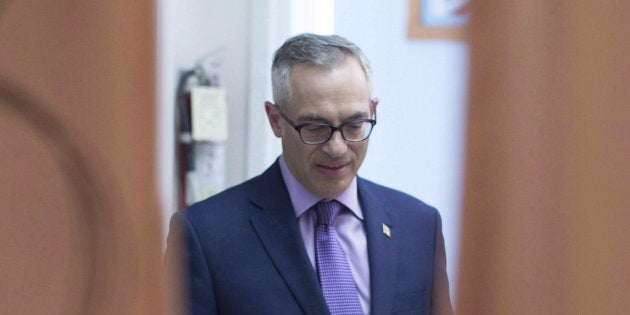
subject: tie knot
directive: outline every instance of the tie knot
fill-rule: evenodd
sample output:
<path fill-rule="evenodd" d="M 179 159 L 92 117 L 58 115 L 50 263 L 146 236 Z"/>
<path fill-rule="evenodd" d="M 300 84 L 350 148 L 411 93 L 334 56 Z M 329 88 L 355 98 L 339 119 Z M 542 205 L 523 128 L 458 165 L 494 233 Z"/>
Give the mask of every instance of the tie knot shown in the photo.
<path fill-rule="evenodd" d="M 334 222 L 341 209 L 341 204 L 335 200 L 331 200 L 327 201 L 321 201 L 316 204 L 316 212 L 318 220 L 318 224 L 321 225 L 331 226 Z"/>

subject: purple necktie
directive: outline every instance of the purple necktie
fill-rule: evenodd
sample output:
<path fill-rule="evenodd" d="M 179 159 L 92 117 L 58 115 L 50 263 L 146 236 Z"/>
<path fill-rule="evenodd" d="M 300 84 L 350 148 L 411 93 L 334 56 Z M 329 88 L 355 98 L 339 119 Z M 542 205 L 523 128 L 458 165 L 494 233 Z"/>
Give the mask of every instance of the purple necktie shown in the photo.
<path fill-rule="evenodd" d="M 336 230 L 334 226 L 334 221 L 341 209 L 341 204 L 334 200 L 320 202 L 315 206 L 318 222 L 315 233 L 316 242 L 315 246 L 316 252 L 316 263 L 320 282 L 326 302 L 332 315 L 343 314 L 363 314 L 355 282 L 344 252 L 338 240 Z"/>

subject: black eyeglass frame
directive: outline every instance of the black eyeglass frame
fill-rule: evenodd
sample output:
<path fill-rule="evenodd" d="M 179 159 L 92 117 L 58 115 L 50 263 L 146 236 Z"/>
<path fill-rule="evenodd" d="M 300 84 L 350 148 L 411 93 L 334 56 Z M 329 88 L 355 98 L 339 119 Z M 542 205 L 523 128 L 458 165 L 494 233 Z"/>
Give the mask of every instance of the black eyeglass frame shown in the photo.
<path fill-rule="evenodd" d="M 276 108 L 281 117 L 287 121 L 298 133 L 301 141 L 306 144 L 312 145 L 316 145 L 323 144 L 329 141 L 332 137 L 335 131 L 339 131 L 342 137 L 345 141 L 352 142 L 359 142 L 364 141 L 369 138 L 377 121 L 376 113 L 376 109 L 374 107 L 374 119 L 358 119 L 345 122 L 340 125 L 335 125 L 324 123 L 309 123 L 297 124 L 290 119 L 276 106 Z M 304 140 L 302 136 L 301 129 L 309 126 L 328 127 L 330 131 L 329 135 L 324 141 L 318 142 L 308 142 Z M 363 139 L 357 140 L 353 140 L 347 139 L 343 132 L 343 128 L 348 125 L 359 123 L 363 123 L 367 122 L 371 123 L 370 131 Z"/>

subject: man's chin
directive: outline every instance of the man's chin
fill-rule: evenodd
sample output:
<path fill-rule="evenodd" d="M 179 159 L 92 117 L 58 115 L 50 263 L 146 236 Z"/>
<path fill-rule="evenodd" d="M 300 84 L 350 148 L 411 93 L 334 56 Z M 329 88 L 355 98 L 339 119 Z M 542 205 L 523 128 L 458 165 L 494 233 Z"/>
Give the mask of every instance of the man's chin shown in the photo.
<path fill-rule="evenodd" d="M 316 193 L 319 197 L 326 198 L 335 198 L 342 194 L 349 186 L 349 181 L 342 179 L 344 180 L 330 181 L 326 181 L 322 183 L 318 183 L 316 187 L 317 192 Z"/>

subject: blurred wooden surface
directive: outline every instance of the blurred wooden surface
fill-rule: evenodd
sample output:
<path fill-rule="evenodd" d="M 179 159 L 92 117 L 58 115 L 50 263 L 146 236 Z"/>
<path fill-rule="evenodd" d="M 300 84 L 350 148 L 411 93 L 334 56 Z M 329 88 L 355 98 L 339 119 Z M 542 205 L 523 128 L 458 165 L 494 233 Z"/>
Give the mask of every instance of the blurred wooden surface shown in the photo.
<path fill-rule="evenodd" d="M 471 82 L 468 127 L 468 140 L 462 239 L 457 309 L 460 314 L 626 314 L 630 308 L 630 65 L 630 28 L 628 16 L 630 1 L 552 1 L 482 0 L 471 2 L 472 20 L 468 28 L 471 48 Z"/>
<path fill-rule="evenodd" d="M 0 225 L 0 314 L 163 314 L 164 310 L 160 220 L 155 196 L 155 41 L 153 1 L 111 1 L 99 2 L 64 0 L 2 1 L 0 5 L 0 142 L 0 193 L 2 221 Z"/>

